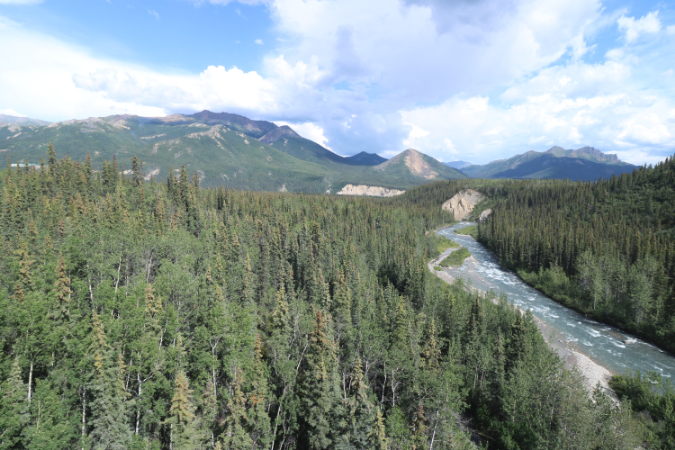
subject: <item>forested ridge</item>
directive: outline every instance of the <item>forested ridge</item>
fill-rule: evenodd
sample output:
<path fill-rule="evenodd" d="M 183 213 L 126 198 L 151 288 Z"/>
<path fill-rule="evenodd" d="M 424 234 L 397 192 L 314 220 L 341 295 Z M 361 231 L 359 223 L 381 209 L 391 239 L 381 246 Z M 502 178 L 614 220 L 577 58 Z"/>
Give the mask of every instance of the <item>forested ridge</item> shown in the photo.
<path fill-rule="evenodd" d="M 613 404 L 609 397 L 597 389 L 592 402 L 578 375 L 564 370 L 560 359 L 547 348 L 530 315 L 519 315 L 504 299 L 474 297 L 458 286 L 447 286 L 427 271 L 426 262 L 437 253 L 438 241 L 425 232 L 449 220 L 449 216 L 421 203 L 410 209 L 379 200 L 202 189 L 196 176 L 189 177 L 184 167 L 164 182 L 143 183 L 142 165 L 134 157 L 130 177 L 121 176 L 115 161 L 94 172 L 89 161 L 58 160 L 52 148 L 42 169 L 23 168 L 0 171 L 0 402 L 0 449 L 432 449 L 473 448 L 463 424 L 469 419 L 488 449 L 597 449 L 636 448 L 640 437 L 630 410 Z M 444 184 L 442 189 L 460 189 L 460 184 Z"/>

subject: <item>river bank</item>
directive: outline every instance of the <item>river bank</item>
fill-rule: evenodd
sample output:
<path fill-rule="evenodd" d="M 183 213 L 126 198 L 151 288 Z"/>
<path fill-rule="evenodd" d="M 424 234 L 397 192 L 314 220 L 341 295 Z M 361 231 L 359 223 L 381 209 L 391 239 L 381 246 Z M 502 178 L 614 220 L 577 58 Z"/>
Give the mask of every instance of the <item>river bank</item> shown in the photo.
<path fill-rule="evenodd" d="M 563 338 L 559 332 L 547 323 L 535 316 L 534 319 L 537 326 L 549 347 L 559 355 L 568 370 L 577 369 L 584 378 L 584 384 L 591 394 L 599 382 L 604 389 L 609 389 L 608 383 L 613 374 L 610 370 L 595 362 L 587 355 L 583 353 L 575 346 Z M 458 280 L 445 269 L 439 266 L 440 262 L 456 249 L 449 249 L 428 263 L 428 269 L 434 274 L 448 284 L 453 284 Z M 471 292 L 485 297 L 486 292 L 469 284 L 465 283 L 464 288 Z M 466 259 L 465 264 L 478 264 L 477 260 L 472 256 Z M 524 309 L 516 305 L 519 311 L 524 314 Z M 442 269 L 437 271 L 436 267 Z"/>

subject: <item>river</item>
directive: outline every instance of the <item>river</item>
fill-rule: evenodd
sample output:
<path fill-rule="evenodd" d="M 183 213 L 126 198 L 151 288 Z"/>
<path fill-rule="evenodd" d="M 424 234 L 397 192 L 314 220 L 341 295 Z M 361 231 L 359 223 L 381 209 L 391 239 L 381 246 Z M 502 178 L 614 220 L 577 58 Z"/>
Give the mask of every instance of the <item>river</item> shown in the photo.
<path fill-rule="evenodd" d="M 501 267 L 495 257 L 481 244 L 469 236 L 455 234 L 454 230 L 464 228 L 475 223 L 462 222 L 451 227 L 440 230 L 438 234 L 446 237 L 467 248 L 473 257 L 466 260 L 459 268 L 445 269 L 453 278 L 462 278 L 474 287 L 484 291 L 492 291 L 498 294 L 505 293 L 510 301 L 522 309 L 530 309 L 534 316 L 556 332 L 558 338 L 569 347 L 589 357 L 596 363 L 617 374 L 638 370 L 643 373 L 654 371 L 670 379 L 675 373 L 675 357 L 651 344 L 643 341 L 614 327 L 594 321 L 577 312 L 567 308 L 547 297 L 524 282 L 514 273 Z"/>

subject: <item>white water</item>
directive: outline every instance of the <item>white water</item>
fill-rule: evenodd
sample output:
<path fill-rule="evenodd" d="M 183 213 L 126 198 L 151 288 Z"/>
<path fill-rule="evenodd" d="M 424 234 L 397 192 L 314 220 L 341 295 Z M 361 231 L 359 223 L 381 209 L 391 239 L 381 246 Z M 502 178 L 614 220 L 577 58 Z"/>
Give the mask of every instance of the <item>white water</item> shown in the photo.
<path fill-rule="evenodd" d="M 531 309 L 533 314 L 558 332 L 559 337 L 598 363 L 615 373 L 656 371 L 666 377 L 670 377 L 675 374 L 675 357 L 636 337 L 608 325 L 597 322 L 557 303 L 523 282 L 516 274 L 501 267 L 494 256 L 470 236 L 458 235 L 453 231 L 475 224 L 462 222 L 437 232 L 467 248 L 474 258 L 469 258 L 458 268 L 447 270 L 454 278 L 462 278 L 478 289 L 506 294 L 509 300 L 522 309 Z"/>

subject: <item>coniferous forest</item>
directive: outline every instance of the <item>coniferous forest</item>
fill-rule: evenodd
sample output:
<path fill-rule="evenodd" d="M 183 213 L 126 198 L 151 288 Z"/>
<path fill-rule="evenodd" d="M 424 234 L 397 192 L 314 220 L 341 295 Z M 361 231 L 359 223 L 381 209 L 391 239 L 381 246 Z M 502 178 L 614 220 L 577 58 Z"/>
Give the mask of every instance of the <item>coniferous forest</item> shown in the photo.
<path fill-rule="evenodd" d="M 384 200 L 204 189 L 183 167 L 177 177 L 144 183 L 142 164 L 134 158 L 128 177 L 115 160 L 94 171 L 89 161 L 59 160 L 51 147 L 46 165 L 39 168 L 8 168 L 0 173 L 0 407 L 0 449 L 466 449 L 480 445 L 500 449 L 633 449 L 646 439 L 633 412 L 597 388 L 591 397 L 576 373 L 568 371 L 545 343 L 530 314 L 521 315 L 505 299 L 468 294 L 459 283 L 449 287 L 427 271 L 426 261 L 437 255 L 437 240 L 430 231 L 451 219 L 435 205 L 433 190 L 452 195 L 464 186 L 458 181 L 427 186 L 429 200 L 415 201 L 425 190 L 413 190 L 402 199 Z M 637 261 L 648 255 L 661 262 L 656 244 L 651 253 L 639 251 Z M 492 228 L 499 231 L 503 213 L 497 208 Z"/>
<path fill-rule="evenodd" d="M 566 181 L 535 181 L 506 184 L 497 188 L 492 196 L 496 202 L 495 212 L 486 225 L 480 227 L 479 239 L 495 252 L 505 265 L 517 270 L 522 278 L 551 297 L 592 317 L 639 335 L 670 351 L 675 350 L 675 159 L 668 157 L 663 163 L 592 183 L 573 183 Z"/>

